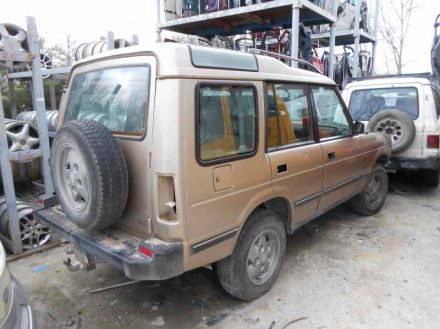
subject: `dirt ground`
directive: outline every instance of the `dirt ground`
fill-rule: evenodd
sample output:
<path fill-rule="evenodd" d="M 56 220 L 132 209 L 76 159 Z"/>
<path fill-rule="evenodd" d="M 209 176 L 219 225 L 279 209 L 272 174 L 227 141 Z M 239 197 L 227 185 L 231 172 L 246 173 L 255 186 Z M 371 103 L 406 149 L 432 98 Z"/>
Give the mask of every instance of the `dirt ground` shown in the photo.
<path fill-rule="evenodd" d="M 104 264 L 99 265 L 96 271 L 70 273 L 61 262 L 66 257 L 62 247 L 9 263 L 11 271 L 21 282 L 32 301 L 39 328 L 106 328 L 224 328 L 287 329 L 402 328 L 440 328 L 440 189 L 428 189 L 401 177 L 393 177 L 392 190 L 383 209 L 378 215 L 366 218 L 352 214 L 346 206 L 341 206 L 310 223 L 288 238 L 287 252 L 283 269 L 275 285 L 268 294 L 250 303 L 241 302 L 227 295 L 221 288 L 214 272 L 207 269 L 196 270 L 174 279 L 161 282 L 143 282 L 94 294 L 91 290 L 127 281 L 119 272 Z"/>

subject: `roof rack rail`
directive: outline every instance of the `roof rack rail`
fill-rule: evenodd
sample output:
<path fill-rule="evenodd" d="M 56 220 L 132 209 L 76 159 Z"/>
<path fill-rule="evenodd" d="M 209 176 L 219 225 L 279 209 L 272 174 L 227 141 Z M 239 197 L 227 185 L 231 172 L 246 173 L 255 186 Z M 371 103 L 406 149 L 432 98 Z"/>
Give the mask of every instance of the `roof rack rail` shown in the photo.
<path fill-rule="evenodd" d="M 432 73 L 428 72 L 422 72 L 424 73 L 419 73 L 399 74 L 393 74 L 377 75 L 364 77 L 352 78 L 349 79 L 349 82 L 375 79 L 390 78 L 403 78 L 407 77 L 418 78 L 426 78 L 432 80 L 434 79 Z"/>
<path fill-rule="evenodd" d="M 302 59 L 299 59 L 295 58 L 285 55 L 274 52 L 258 49 L 248 49 L 248 51 L 254 54 L 257 54 L 269 56 L 289 61 L 293 61 L 306 66 L 312 68 L 314 72 L 324 75 L 324 73 L 312 64 L 309 62 Z M 302 69 L 307 70 L 304 68 L 299 68 Z"/>

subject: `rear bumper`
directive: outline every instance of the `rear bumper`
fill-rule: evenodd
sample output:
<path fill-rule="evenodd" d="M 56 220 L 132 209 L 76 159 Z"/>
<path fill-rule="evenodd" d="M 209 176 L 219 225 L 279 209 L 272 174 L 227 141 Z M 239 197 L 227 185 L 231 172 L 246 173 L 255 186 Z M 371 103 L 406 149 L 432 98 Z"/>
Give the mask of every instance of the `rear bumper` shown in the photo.
<path fill-rule="evenodd" d="M 183 273 L 183 250 L 182 243 L 178 242 L 172 243 L 153 238 L 144 240 L 115 228 L 111 228 L 95 232 L 89 232 L 81 229 L 74 224 L 63 214 L 50 208 L 35 211 L 35 216 L 41 221 L 51 227 L 84 253 L 89 260 L 101 260 L 119 269 L 124 272 L 126 276 L 134 280 L 161 280 L 171 278 L 179 275 Z M 141 246 L 151 251 L 151 258 L 138 251 Z"/>
<path fill-rule="evenodd" d="M 405 169 L 409 170 L 426 169 L 436 169 L 440 168 L 440 157 L 429 157 L 431 158 L 420 159 L 416 159 L 406 158 L 402 159 L 396 158 L 391 158 L 385 165 L 386 169 L 394 170 Z"/>

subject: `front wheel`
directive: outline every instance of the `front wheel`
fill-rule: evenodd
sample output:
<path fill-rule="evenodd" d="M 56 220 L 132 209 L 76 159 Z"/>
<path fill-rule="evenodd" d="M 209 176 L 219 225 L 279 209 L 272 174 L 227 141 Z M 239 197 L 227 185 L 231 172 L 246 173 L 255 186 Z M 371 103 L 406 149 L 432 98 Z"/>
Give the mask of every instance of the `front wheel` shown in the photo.
<path fill-rule="evenodd" d="M 275 281 L 279 273 L 282 266 L 286 247 L 286 232 L 283 224 L 275 213 L 265 210 L 259 210 L 252 215 L 243 228 L 232 255 L 222 260 L 217 263 L 217 269 L 219 280 L 224 289 L 230 294 L 235 297 L 247 301 L 252 300 L 261 296 L 269 290 Z"/>
<path fill-rule="evenodd" d="M 387 195 L 388 189 L 388 178 L 386 170 L 381 165 L 377 165 L 372 171 L 370 175 L 363 191 L 359 194 L 352 198 L 351 203 L 351 207 L 354 212 L 364 216 L 370 216 L 377 213 L 382 207 L 385 201 Z"/>

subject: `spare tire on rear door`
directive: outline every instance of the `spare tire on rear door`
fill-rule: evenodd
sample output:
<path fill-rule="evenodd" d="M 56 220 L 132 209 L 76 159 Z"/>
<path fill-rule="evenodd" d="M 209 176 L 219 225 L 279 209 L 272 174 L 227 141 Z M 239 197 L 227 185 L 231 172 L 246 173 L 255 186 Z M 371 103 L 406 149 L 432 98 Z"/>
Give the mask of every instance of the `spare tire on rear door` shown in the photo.
<path fill-rule="evenodd" d="M 407 114 L 397 109 L 391 109 L 389 110 L 384 110 L 377 113 L 371 118 L 368 124 L 368 131 L 373 132 L 379 132 L 391 137 L 392 147 L 392 152 L 400 152 L 407 148 L 413 141 L 415 134 L 415 127 L 413 122 Z"/>
<path fill-rule="evenodd" d="M 95 121 L 86 120 L 82 121 L 70 121 L 59 129 L 52 144 L 51 157 L 51 172 L 56 194 L 64 212 L 72 221 L 80 227 L 87 230 L 102 229 L 115 223 L 120 217 L 126 205 L 128 194 L 128 176 L 126 163 L 122 150 L 110 131 L 103 125 Z"/>

